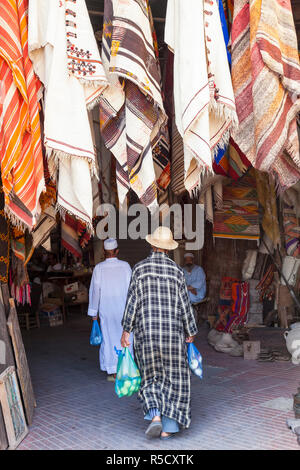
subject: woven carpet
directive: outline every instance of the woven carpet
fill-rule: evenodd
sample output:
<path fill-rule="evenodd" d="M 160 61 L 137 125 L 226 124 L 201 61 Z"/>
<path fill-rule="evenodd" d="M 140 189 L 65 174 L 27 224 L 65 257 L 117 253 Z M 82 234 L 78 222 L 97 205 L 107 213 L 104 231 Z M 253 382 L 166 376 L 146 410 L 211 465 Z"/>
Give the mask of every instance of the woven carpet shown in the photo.
<path fill-rule="evenodd" d="M 254 174 L 250 172 L 237 181 L 232 181 L 227 185 L 223 185 L 223 208 L 215 212 L 214 218 L 213 237 L 218 238 L 245 239 L 252 240 L 259 240 L 260 236 L 259 221 L 259 215 L 256 182 Z"/>

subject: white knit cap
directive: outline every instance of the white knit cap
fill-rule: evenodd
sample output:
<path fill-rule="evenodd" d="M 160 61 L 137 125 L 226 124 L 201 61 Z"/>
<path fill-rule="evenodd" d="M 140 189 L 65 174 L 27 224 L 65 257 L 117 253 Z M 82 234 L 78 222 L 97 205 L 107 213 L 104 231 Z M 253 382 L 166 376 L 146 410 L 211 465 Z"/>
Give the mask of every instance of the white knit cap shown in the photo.
<path fill-rule="evenodd" d="M 113 250 L 117 248 L 118 246 L 117 240 L 113 238 L 109 238 L 104 241 L 104 249 L 107 250 Z"/>
<path fill-rule="evenodd" d="M 185 253 L 184 255 L 184 259 L 185 258 L 189 257 L 194 258 L 194 254 L 190 253 Z"/>

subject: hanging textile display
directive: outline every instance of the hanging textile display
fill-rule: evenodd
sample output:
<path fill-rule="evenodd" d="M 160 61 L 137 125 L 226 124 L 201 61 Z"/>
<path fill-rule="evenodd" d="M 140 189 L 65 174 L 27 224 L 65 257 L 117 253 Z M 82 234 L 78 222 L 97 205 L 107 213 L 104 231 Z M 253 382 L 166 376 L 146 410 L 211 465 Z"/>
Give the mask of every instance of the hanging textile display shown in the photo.
<path fill-rule="evenodd" d="M 268 174 L 259 171 L 255 171 L 256 182 L 257 188 L 258 200 L 263 209 L 263 213 L 262 220 L 261 224 L 264 231 L 268 237 L 272 242 L 274 247 L 280 246 L 280 234 L 278 217 L 277 210 L 276 196 L 274 182 L 269 180 L 271 179 Z"/>
<path fill-rule="evenodd" d="M 225 327 L 225 332 L 232 333 L 234 328 L 244 324 L 247 320 L 247 316 L 249 311 L 250 305 L 250 297 L 249 282 L 234 282 L 232 285 L 232 312 L 227 323 Z"/>
<path fill-rule="evenodd" d="M 176 123 L 179 133 L 183 137 L 184 147 L 185 187 L 190 193 L 200 186 L 200 177 L 203 172 L 213 173 L 212 165 L 214 156 L 218 153 L 219 147 L 223 148 L 227 145 L 232 129 L 238 125 L 225 41 L 219 41 L 223 35 L 219 11 L 217 3 L 208 1 L 202 2 L 195 0 L 184 2 L 177 0 L 168 0 L 165 30 L 165 41 L 174 53 L 174 96 Z"/>
<path fill-rule="evenodd" d="M 299 143 L 297 133 L 296 116 L 300 108 L 300 99 L 296 97 L 300 94 L 300 69 L 296 37 L 290 1 L 270 0 L 234 0 L 234 16 L 231 34 L 232 48 L 232 77 L 239 120 L 239 127 L 233 135 L 234 140 L 253 166 L 262 171 L 273 173 L 280 188 L 284 189 L 294 184 L 300 177 Z"/>
<path fill-rule="evenodd" d="M 26 258 L 26 242 L 25 233 L 21 230 L 15 227 L 11 227 L 11 248 L 14 255 L 24 263 Z"/>
<path fill-rule="evenodd" d="M 45 191 L 41 194 L 40 199 L 40 203 L 42 211 L 49 206 L 55 204 L 57 191 L 56 183 L 51 177 L 49 169 L 48 161 L 46 155 L 46 151 L 43 141 L 42 143 L 43 161 L 44 171 L 45 187 Z M 40 114 L 41 130 L 43 136 L 44 128 L 44 115 L 41 109 Z"/>
<path fill-rule="evenodd" d="M 155 210 L 157 206 L 157 188 L 152 149 L 163 137 L 161 131 L 165 126 L 167 118 L 164 110 L 161 93 L 161 79 L 157 59 L 155 55 L 151 25 L 150 8 L 147 1 L 126 0 L 122 2 L 114 0 L 105 0 L 102 48 L 102 59 L 109 79 L 110 85 L 103 93 L 100 103 L 100 129 L 106 145 L 116 158 L 117 181 L 119 202 L 121 206 L 130 187 L 135 191 L 141 202 L 151 210 Z"/>
<path fill-rule="evenodd" d="M 85 226 L 78 220 L 66 213 L 65 219 L 61 223 L 61 242 L 63 247 L 65 248 L 77 258 L 82 258 L 82 250 L 88 243 L 90 239 L 90 235 L 87 231 Z"/>
<path fill-rule="evenodd" d="M 229 142 L 229 146 L 224 148 L 219 148 L 217 153 L 214 157 L 213 165 L 213 169 L 215 173 L 225 176 L 227 176 L 235 180 L 239 178 L 252 166 L 246 157 L 233 140 L 230 136 Z M 223 34 L 227 52 L 228 62 L 231 66 L 231 55 L 229 51 L 229 40 L 228 25 L 225 16 L 224 8 L 222 0 L 218 0 L 219 2 L 219 8 Z"/>
<path fill-rule="evenodd" d="M 258 203 L 257 196 L 256 182 L 254 174 L 251 172 L 239 179 L 223 186 L 223 206 L 222 210 L 217 210 L 214 215 L 213 238 L 219 238 L 243 239 L 252 240 L 259 240 L 260 236 Z"/>
<path fill-rule="evenodd" d="M 156 134 L 154 139 L 151 143 L 156 183 L 158 191 L 158 205 L 168 204 L 168 194 L 167 189 L 170 183 L 171 176 L 170 153 L 170 144 L 168 124 L 167 118 L 166 117 L 164 125 L 161 126 L 160 132 Z M 153 41 L 153 45 L 157 63 L 157 68 L 160 73 L 159 52 L 157 38 L 152 15 L 151 9 L 149 4 L 149 0 L 147 0 L 147 4 Z M 166 84 L 164 84 L 163 91 L 165 91 Z"/>
<path fill-rule="evenodd" d="M 178 196 L 182 194 L 186 191 L 184 184 L 184 155 L 183 140 L 177 129 L 175 121 L 174 99 L 173 92 L 174 54 L 168 49 L 167 54 L 164 90 L 165 100 L 165 106 L 168 117 L 171 140 L 171 145 L 170 149 L 171 153 L 171 183 L 170 185 L 173 193 Z"/>
<path fill-rule="evenodd" d="M 3 283 L 8 283 L 9 259 L 10 240 L 9 235 L 9 226 L 6 216 L 5 218 L 5 213 L 4 209 L 5 205 L 5 201 L 3 189 L 0 180 L 0 281 Z"/>
<path fill-rule="evenodd" d="M 43 163 L 38 102 L 41 96 L 41 84 L 34 74 L 32 64 L 28 56 L 28 44 L 27 13 L 28 1 L 8 0 L 0 3 L 0 155 L 2 180 L 5 197 L 5 212 L 15 226 L 23 229 L 27 228 L 31 230 L 40 212 L 39 199 L 41 193 L 44 189 Z"/>
<path fill-rule="evenodd" d="M 98 102 L 103 89 L 108 85 L 87 9 L 85 0 L 64 0 L 57 2 L 45 0 L 29 0 L 29 50 L 35 71 L 45 86 L 44 123 L 44 141 L 47 152 L 50 174 L 54 178 L 58 169 L 57 207 L 63 217 L 67 212 L 80 219 L 92 233 L 92 212 L 93 208 L 91 176 L 96 171 L 96 159 L 87 109 L 92 107 Z"/>
<path fill-rule="evenodd" d="M 225 14 L 225 10 L 224 3 L 227 3 L 222 0 L 218 0 L 218 4 L 220 17 L 222 27 L 223 35 L 226 47 L 227 52 L 227 56 L 229 64 L 231 65 L 231 55 L 229 51 L 229 39 L 228 25 Z"/>
<path fill-rule="evenodd" d="M 23 305 L 27 303 L 31 305 L 31 289 L 28 275 L 26 267 L 21 259 L 15 256 L 14 252 L 12 252 L 11 259 L 11 264 L 9 276 L 10 291 L 11 295 L 19 305 Z"/>
<path fill-rule="evenodd" d="M 232 302 L 232 284 L 239 281 L 237 279 L 230 277 L 226 276 L 221 278 L 221 282 L 219 298 L 219 303 L 217 311 L 217 317 L 215 327 L 216 331 L 225 331 L 226 326 L 232 312 L 231 308 Z"/>
<path fill-rule="evenodd" d="M 222 209 L 223 203 L 223 186 L 222 182 L 224 178 L 219 175 L 209 176 L 211 175 L 203 175 L 201 178 L 201 184 L 199 194 L 199 203 L 204 204 L 206 218 L 209 222 L 213 223 L 214 217 L 214 206 L 218 209 Z"/>
<path fill-rule="evenodd" d="M 57 224 L 56 219 L 56 213 L 54 204 L 46 207 L 40 216 L 39 220 L 34 228 L 31 233 L 31 243 L 27 253 L 25 257 L 25 266 L 29 262 L 33 254 L 35 249 L 41 245 L 44 245 L 48 241 L 51 232 Z"/>
<path fill-rule="evenodd" d="M 282 204 L 283 222 L 285 245 L 287 255 L 295 257 L 300 257 L 300 181 L 297 184 L 285 191 L 282 197 Z"/>
<path fill-rule="evenodd" d="M 229 177 L 235 180 L 239 179 L 252 165 L 234 141 L 230 137 L 228 148 L 226 152 L 218 152 L 218 154 L 215 158 L 213 164 L 213 169 L 215 173 L 221 175 Z"/>

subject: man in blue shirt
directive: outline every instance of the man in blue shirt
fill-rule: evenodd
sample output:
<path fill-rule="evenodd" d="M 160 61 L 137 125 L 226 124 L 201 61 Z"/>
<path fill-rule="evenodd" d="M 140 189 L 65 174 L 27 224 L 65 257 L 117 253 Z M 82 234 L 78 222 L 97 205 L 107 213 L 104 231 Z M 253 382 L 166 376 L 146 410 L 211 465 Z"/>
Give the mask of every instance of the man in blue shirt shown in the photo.
<path fill-rule="evenodd" d="M 206 277 L 203 269 L 199 266 L 194 264 L 194 255 L 191 253 L 186 253 L 184 256 L 184 266 L 183 268 L 188 290 L 191 303 L 195 304 L 199 302 L 205 298 L 206 292 Z"/>

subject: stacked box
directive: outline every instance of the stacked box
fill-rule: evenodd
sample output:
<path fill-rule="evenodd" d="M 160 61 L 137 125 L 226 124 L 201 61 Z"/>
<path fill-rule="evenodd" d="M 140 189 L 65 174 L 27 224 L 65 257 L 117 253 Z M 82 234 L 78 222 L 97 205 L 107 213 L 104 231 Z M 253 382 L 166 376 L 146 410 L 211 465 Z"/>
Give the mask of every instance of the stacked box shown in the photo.
<path fill-rule="evenodd" d="M 63 317 L 59 307 L 53 304 L 45 304 L 41 306 L 40 316 L 40 320 L 41 324 L 48 325 L 51 327 L 58 326 L 63 324 Z"/>

